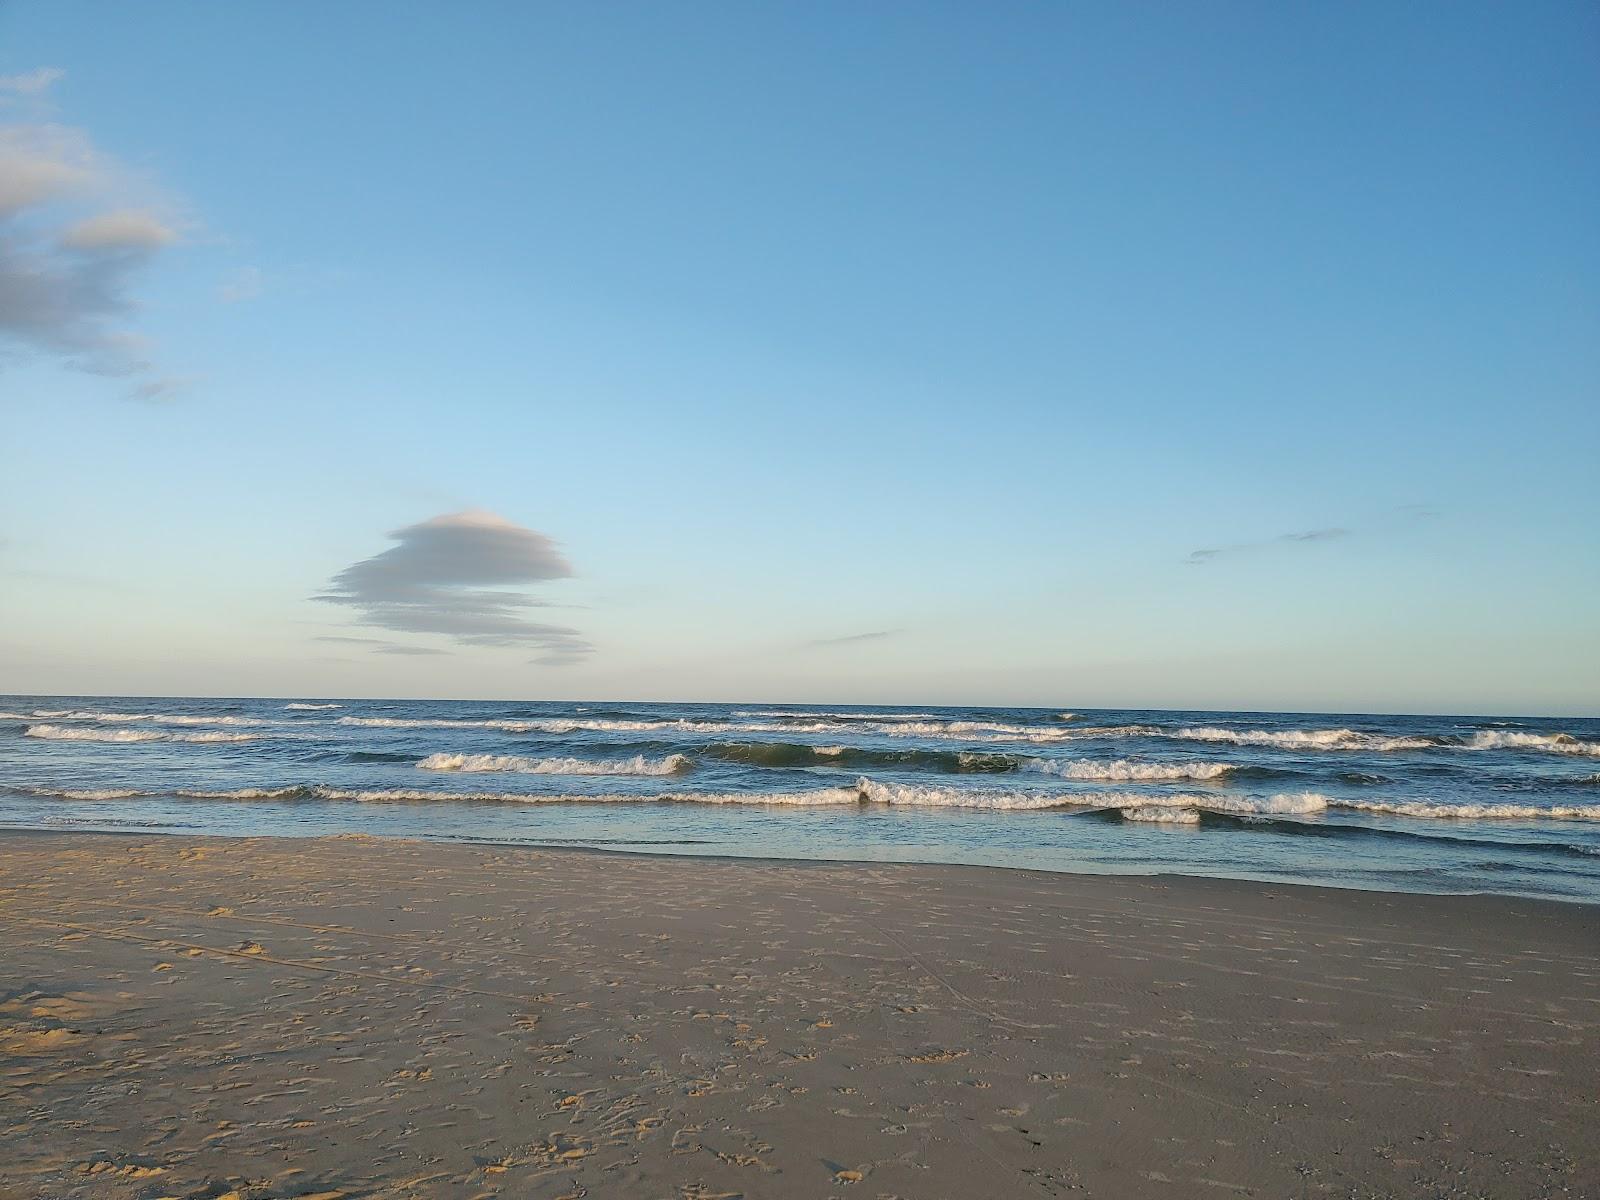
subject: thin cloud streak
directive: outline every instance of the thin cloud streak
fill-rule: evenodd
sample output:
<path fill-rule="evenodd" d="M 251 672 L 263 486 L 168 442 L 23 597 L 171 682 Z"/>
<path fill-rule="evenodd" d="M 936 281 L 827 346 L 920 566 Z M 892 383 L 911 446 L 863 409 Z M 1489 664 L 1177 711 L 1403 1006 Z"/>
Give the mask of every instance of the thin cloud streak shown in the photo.
<path fill-rule="evenodd" d="M 905 631 L 898 629 L 890 629 L 814 640 L 804 643 L 803 648 L 810 649 L 826 648 L 882 640 L 897 636 Z"/>
<path fill-rule="evenodd" d="M 231 278 L 218 287 L 217 294 L 220 301 L 230 304 L 244 302 L 258 298 L 264 290 L 263 276 L 260 270 L 254 267 L 244 267 L 236 271 Z"/>
<path fill-rule="evenodd" d="M 1184 562 L 1193 565 L 1200 565 L 1213 562 L 1222 557 L 1263 550 L 1276 546 L 1298 543 L 1319 543 L 1351 537 L 1351 531 L 1343 528 L 1331 527 L 1326 528 L 1287 533 L 1265 541 L 1232 544 L 1227 546 L 1199 549 L 1191 552 Z"/>
<path fill-rule="evenodd" d="M 449 655 L 448 651 L 436 648 L 402 645 L 381 639 L 350 636 L 322 635 L 312 639 L 320 642 L 370 647 L 374 653 L 417 656 L 426 655 Z"/>
<path fill-rule="evenodd" d="M 52 85 L 66 75 L 64 69 L 53 67 L 40 67 L 23 73 L 0 76 L 0 93 L 10 93 L 20 96 L 35 96 L 43 94 Z"/>
<path fill-rule="evenodd" d="M 1187 565 L 1204 565 L 1225 556 L 1266 550 L 1285 545 L 1319 543 L 1355 537 L 1355 531 L 1341 527 L 1328 527 L 1287 533 L 1272 539 L 1194 550 L 1184 560 Z M 1410 503 L 1388 510 L 1387 515 L 1405 522 L 1431 520 L 1442 516 L 1442 512 L 1431 503 Z"/>

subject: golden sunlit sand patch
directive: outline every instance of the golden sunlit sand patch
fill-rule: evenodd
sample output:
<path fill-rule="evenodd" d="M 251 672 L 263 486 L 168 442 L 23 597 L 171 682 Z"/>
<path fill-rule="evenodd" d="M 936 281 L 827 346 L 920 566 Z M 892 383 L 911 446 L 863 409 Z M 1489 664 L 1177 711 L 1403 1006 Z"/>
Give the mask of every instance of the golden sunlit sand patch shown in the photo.
<path fill-rule="evenodd" d="M 28 1056 L 46 1055 L 58 1053 L 84 1040 L 84 1035 L 65 1028 L 37 1029 L 24 1026 L 0 1027 L 0 1053 Z"/>

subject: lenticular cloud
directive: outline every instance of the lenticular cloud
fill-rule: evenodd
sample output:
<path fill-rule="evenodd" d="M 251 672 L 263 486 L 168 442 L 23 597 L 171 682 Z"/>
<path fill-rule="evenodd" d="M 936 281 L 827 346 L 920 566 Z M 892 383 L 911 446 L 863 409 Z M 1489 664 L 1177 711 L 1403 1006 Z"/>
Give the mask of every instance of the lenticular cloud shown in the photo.
<path fill-rule="evenodd" d="M 356 608 L 361 623 L 403 633 L 441 634 L 465 645 L 534 648 L 538 653 L 534 661 L 548 665 L 570 664 L 592 652 L 592 646 L 572 627 L 529 621 L 521 610 L 545 605 L 546 601 L 507 588 L 573 577 L 574 571 L 551 538 L 481 509 L 439 516 L 391 533 L 398 545 L 342 570 L 319 599 Z"/>

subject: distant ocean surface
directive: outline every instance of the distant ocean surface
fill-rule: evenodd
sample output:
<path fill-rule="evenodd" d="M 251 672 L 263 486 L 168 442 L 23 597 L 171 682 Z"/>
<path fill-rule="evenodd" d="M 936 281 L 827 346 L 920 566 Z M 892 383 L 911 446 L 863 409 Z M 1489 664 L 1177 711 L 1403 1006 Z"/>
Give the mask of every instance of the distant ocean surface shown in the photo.
<path fill-rule="evenodd" d="M 999 865 L 1055 871 L 1162 872 L 1430 892 L 1493 892 L 1600 902 L 1600 720 L 1307 715 L 1250 713 L 857 706 L 83 698 L 0 696 L 0 827 L 236 835 L 364 834 L 462 841 L 597 847 L 660 853 Z"/>

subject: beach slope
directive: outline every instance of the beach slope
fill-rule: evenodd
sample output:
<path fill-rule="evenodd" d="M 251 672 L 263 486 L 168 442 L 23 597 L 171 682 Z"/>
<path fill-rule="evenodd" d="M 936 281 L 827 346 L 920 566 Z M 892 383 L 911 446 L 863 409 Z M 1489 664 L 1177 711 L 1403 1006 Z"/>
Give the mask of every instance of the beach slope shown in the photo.
<path fill-rule="evenodd" d="M 0 1197 L 27 1197 L 711 1197 L 1292 1196 L 1600 1196 L 1600 912 L 1591 907 L 1482 897 L 1431 897 L 1162 877 L 1116 878 L 963 868 L 684 859 L 354 838 L 249 840 L 9 833 L 0 840 Z"/>

